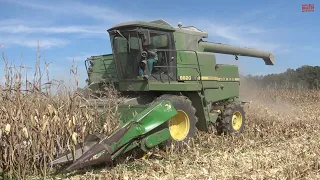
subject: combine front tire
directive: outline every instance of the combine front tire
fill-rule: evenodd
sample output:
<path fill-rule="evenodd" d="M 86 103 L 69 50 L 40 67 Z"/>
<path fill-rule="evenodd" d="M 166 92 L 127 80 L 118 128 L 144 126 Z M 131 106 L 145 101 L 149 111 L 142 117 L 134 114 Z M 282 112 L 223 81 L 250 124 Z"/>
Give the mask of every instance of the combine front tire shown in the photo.
<path fill-rule="evenodd" d="M 168 122 L 164 124 L 163 128 L 168 128 L 170 132 L 171 138 L 164 143 L 165 147 L 166 148 L 170 148 L 172 144 L 174 147 L 181 148 L 186 143 L 195 135 L 197 130 L 196 125 L 196 124 L 198 120 L 195 114 L 197 110 L 193 107 L 191 102 L 188 98 L 184 96 L 170 95 L 163 95 L 156 99 L 159 100 L 169 100 L 177 111 L 178 113 L 177 115 L 168 120 Z"/>
<path fill-rule="evenodd" d="M 228 105 L 227 105 L 222 115 L 221 119 L 218 123 L 217 128 L 219 134 L 238 134 L 243 132 L 244 131 L 245 123 L 246 120 L 244 111 L 241 105 L 239 104 L 230 104 Z"/>

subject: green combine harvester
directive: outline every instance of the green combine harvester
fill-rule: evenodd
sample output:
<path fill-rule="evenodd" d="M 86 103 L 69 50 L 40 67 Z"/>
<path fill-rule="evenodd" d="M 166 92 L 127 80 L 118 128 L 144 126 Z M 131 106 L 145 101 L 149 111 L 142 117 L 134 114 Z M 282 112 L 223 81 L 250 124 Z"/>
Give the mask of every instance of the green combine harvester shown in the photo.
<path fill-rule="evenodd" d="M 70 162 L 74 162 L 67 167 L 65 171 L 72 171 L 77 169 L 111 161 L 120 155 L 135 148 L 139 148 L 147 152 L 155 146 L 184 148 L 183 144 L 188 142 L 199 131 L 210 131 L 210 128 L 215 127 L 219 133 L 240 133 L 244 131 L 245 123 L 245 115 L 239 95 L 240 80 L 238 67 L 234 65 L 217 64 L 215 53 L 227 54 L 236 56 L 245 56 L 262 58 L 266 65 L 274 65 L 274 57 L 272 53 L 254 49 L 243 48 L 222 44 L 203 41 L 209 35 L 194 27 L 184 27 L 179 23 L 178 27 L 174 27 L 162 20 L 158 20 L 150 22 L 144 22 L 138 21 L 122 23 L 108 29 L 113 53 L 99 56 L 93 56 L 86 61 L 88 76 L 87 82 L 90 89 L 95 92 L 102 92 L 106 84 L 111 84 L 122 95 L 129 98 L 119 106 L 118 111 L 121 116 L 120 128 L 115 130 L 110 136 L 102 139 L 92 135 L 88 136 L 83 147 L 78 145 L 75 153 L 67 152 L 61 155 L 49 164 L 54 165 Z"/>

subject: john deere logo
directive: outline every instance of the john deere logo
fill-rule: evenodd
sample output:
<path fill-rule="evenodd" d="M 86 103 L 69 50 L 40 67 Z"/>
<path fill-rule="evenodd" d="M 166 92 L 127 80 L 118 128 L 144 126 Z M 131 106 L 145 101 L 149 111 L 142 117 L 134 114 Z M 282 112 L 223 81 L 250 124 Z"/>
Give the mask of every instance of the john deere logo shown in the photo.
<path fill-rule="evenodd" d="M 171 111 L 171 105 L 169 104 L 165 104 L 166 109 L 164 110 L 167 111 Z"/>
<path fill-rule="evenodd" d="M 105 151 L 105 150 L 102 151 L 94 155 L 91 160 L 94 160 L 99 158 Z"/>

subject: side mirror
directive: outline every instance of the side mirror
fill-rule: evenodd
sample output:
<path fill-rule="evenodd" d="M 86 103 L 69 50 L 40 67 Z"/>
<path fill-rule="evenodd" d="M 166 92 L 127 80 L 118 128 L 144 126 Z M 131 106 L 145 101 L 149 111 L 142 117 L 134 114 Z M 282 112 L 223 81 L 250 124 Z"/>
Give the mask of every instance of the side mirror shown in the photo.
<path fill-rule="evenodd" d="M 145 46 L 152 44 L 151 43 L 151 39 L 149 30 L 143 30 L 139 32 L 140 34 L 141 36 L 142 34 L 143 46 Z"/>

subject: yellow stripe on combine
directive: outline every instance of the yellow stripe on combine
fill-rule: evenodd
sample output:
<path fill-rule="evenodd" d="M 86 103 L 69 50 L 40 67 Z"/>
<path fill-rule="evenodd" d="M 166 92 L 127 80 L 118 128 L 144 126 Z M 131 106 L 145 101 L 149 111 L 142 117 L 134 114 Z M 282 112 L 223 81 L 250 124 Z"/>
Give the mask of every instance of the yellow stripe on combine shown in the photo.
<path fill-rule="evenodd" d="M 240 79 L 238 78 L 222 78 L 214 76 L 201 76 L 203 81 L 240 81 Z M 187 81 L 190 80 L 188 81 L 192 80 L 190 81 L 200 80 L 200 77 L 198 76 L 179 76 L 179 80 Z"/>
<path fill-rule="evenodd" d="M 214 80 L 218 81 L 220 79 L 218 77 L 210 76 L 201 76 L 202 78 L 202 80 Z M 197 80 L 200 80 L 200 78 L 198 75 Z"/>

